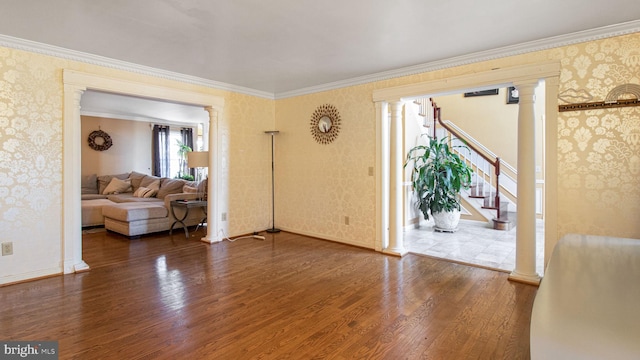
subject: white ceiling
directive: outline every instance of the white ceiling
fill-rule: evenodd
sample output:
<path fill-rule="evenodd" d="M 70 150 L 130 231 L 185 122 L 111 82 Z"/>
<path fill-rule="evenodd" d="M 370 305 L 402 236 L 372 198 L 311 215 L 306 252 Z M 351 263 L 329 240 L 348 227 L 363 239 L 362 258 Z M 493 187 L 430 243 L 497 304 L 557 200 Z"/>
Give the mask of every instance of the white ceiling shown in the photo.
<path fill-rule="evenodd" d="M 1 34 L 160 69 L 276 94 L 416 65 L 640 19 L 640 5 L 637 0 L 530 0 L 526 1 L 484 0 L 271 0 L 24 0 L 0 0 L 2 12 Z"/>
<path fill-rule="evenodd" d="M 640 6 L 637 0 L 530 0 L 526 1 L 484 0 L 271 0 L 0 0 L 1 17 L 0 35 L 30 41 L 138 66 L 269 94 L 273 97 L 306 89 L 389 73 L 454 59 L 475 59 L 499 49 L 511 49 L 521 53 L 559 37 L 601 28 L 629 24 L 634 31 L 640 30 Z"/>
<path fill-rule="evenodd" d="M 138 121 L 155 122 L 165 124 L 169 123 L 194 125 L 198 123 L 209 123 L 209 115 L 203 107 L 198 107 L 189 105 L 174 103 L 157 101 L 148 99 L 94 91 L 86 91 L 81 98 L 81 114 L 88 116 L 102 117 Z"/>

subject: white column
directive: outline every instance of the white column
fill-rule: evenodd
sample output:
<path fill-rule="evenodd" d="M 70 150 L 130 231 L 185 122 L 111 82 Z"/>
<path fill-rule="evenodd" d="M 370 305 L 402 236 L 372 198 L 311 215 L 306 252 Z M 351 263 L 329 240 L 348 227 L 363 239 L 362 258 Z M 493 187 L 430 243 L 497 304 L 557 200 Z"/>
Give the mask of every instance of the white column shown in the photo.
<path fill-rule="evenodd" d="M 539 284 L 540 278 L 536 271 L 536 225 L 535 192 L 536 181 L 535 166 L 535 127 L 534 102 L 534 90 L 538 81 L 530 81 L 514 84 L 518 90 L 519 94 L 518 135 L 518 153 L 517 196 L 518 200 L 516 234 L 516 267 L 510 275 L 511 280 L 528 283 Z"/>
<path fill-rule="evenodd" d="M 390 126 L 390 152 L 389 171 L 390 175 L 389 188 L 389 244 L 383 253 L 402 256 L 407 253 L 403 245 L 402 211 L 403 207 L 402 185 L 403 181 L 403 153 L 402 149 L 403 145 L 402 110 L 403 103 L 400 101 L 390 102 L 391 115 Z"/>
<path fill-rule="evenodd" d="M 376 102 L 376 163 L 377 165 L 375 170 L 376 182 L 376 237 L 375 250 L 380 252 L 387 248 L 389 243 L 389 224 L 389 141 L 389 108 L 387 102 Z"/>
<path fill-rule="evenodd" d="M 215 141 L 215 137 L 218 132 L 218 125 L 219 113 L 217 109 L 212 107 L 206 107 L 205 109 L 209 114 L 208 139 L 209 162 L 207 170 L 208 183 L 207 184 L 207 235 L 200 240 L 210 244 L 222 241 L 223 237 L 218 235 L 219 229 L 219 219 L 220 215 L 216 206 L 219 195 L 216 188 L 220 186 L 219 181 L 218 154 L 219 144 Z"/>
<path fill-rule="evenodd" d="M 68 160 L 64 162 L 63 177 L 63 197 L 66 202 L 63 215 L 63 270 L 64 274 L 89 270 L 89 266 L 82 260 L 82 251 L 81 196 L 80 192 L 81 182 L 81 134 L 80 103 L 85 87 L 64 84 L 64 104 L 63 147 L 65 154 L 64 158 Z"/>

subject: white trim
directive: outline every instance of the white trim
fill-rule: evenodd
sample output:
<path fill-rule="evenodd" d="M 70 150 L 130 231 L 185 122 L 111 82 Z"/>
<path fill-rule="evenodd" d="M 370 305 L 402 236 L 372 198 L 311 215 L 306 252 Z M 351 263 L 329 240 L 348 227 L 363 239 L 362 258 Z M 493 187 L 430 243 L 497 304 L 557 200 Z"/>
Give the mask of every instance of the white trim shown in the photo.
<path fill-rule="evenodd" d="M 17 283 L 27 281 L 32 281 L 36 279 L 58 275 L 60 274 L 60 268 L 56 267 L 51 268 L 42 269 L 35 271 L 13 275 L 8 276 L 2 278 L 2 286 L 6 286 Z"/>
<path fill-rule="evenodd" d="M 557 129 L 557 101 L 558 87 L 561 65 L 559 61 L 548 62 L 496 69 L 453 77 L 439 79 L 406 85 L 379 89 L 373 91 L 372 101 L 383 105 L 394 101 L 413 99 L 420 97 L 433 96 L 437 94 L 491 85 L 501 85 L 500 87 L 513 84 L 517 85 L 536 82 L 541 79 L 545 79 L 545 111 L 547 138 L 545 145 L 545 173 L 549 179 L 557 178 L 557 159 L 551 158 L 556 156 L 557 136 L 550 129 Z M 545 211 L 545 244 L 547 248 L 552 247 L 557 241 L 557 183 L 552 182 L 545 184 L 544 195 Z M 377 135 L 376 152 L 380 154 L 388 147 L 389 141 L 385 136 Z M 534 281 L 514 271 L 509 278 L 523 282 L 532 282 Z M 376 173 L 376 176 L 383 176 L 377 182 L 383 181 L 386 177 L 390 177 L 389 173 Z M 519 206 L 535 206 L 534 201 L 530 203 L 520 203 Z M 375 231 L 383 233 L 389 229 L 381 227 Z M 376 224 L 380 227 L 384 219 L 376 219 Z M 521 239 L 516 238 L 516 246 L 520 246 Z M 381 158 L 377 158 L 377 166 L 381 166 Z M 384 197 L 376 204 L 385 203 Z M 376 211 L 376 216 L 383 216 L 381 212 Z M 377 125 L 376 131 L 380 131 L 380 126 Z"/>
<path fill-rule="evenodd" d="M 221 90 L 229 91 L 274 100 L 274 94 L 272 93 L 203 78 L 155 68 L 83 52 L 68 49 L 60 47 L 0 34 L 0 46 L 66 59 L 129 72 L 206 87 Z"/>
<path fill-rule="evenodd" d="M 329 83 L 275 94 L 275 99 L 280 99 L 331 90 L 399 77 L 407 76 L 491 60 L 554 48 L 585 42 L 640 32 L 640 19 L 628 22 L 547 38 L 470 54 L 460 56 L 397 69 Z"/>
<path fill-rule="evenodd" d="M 62 76 L 64 88 L 63 141 L 63 209 L 62 249 L 63 269 L 64 273 L 69 273 L 88 270 L 88 265 L 82 260 L 81 201 L 80 187 L 81 173 L 81 165 L 80 104 L 82 94 L 87 90 L 107 91 L 118 94 L 138 96 L 155 99 L 180 102 L 205 108 L 211 108 L 222 114 L 225 101 L 222 97 L 132 81 L 127 79 L 80 72 L 64 68 Z M 216 184 L 215 193 L 210 191 L 214 199 L 221 198 L 223 192 L 227 193 L 227 182 L 222 180 L 221 171 L 216 167 L 220 165 L 220 160 L 210 158 L 210 164 L 215 165 L 208 168 L 208 176 Z M 208 205 L 207 213 L 212 214 L 207 227 L 208 234 L 218 234 L 220 224 L 215 215 L 223 211 L 228 211 L 226 202 L 210 201 Z M 221 132 L 209 133 L 210 140 L 214 140 L 214 144 L 222 144 Z M 212 125 L 212 131 L 218 128 Z M 214 156 L 221 156 L 219 152 Z"/>
<path fill-rule="evenodd" d="M 557 77 L 560 72 L 560 65 L 559 61 L 552 61 L 536 64 L 530 64 L 505 68 L 498 68 L 487 71 L 421 82 L 398 86 L 379 89 L 373 91 L 373 101 L 389 101 L 397 99 L 410 100 L 420 97 L 433 96 L 458 92 L 462 90 L 483 88 L 488 86 L 497 87 L 504 87 L 511 86 L 515 83 L 535 78 Z"/>
<path fill-rule="evenodd" d="M 12 48 L 120 70 L 222 90 L 269 99 L 281 99 L 309 94 L 410 75 L 438 70 L 537 51 L 634 33 L 640 31 L 640 20 L 626 22 L 523 43 L 465 55 L 363 76 L 279 93 L 272 93 L 202 78 L 159 69 L 91 54 L 0 34 L 0 46 Z"/>

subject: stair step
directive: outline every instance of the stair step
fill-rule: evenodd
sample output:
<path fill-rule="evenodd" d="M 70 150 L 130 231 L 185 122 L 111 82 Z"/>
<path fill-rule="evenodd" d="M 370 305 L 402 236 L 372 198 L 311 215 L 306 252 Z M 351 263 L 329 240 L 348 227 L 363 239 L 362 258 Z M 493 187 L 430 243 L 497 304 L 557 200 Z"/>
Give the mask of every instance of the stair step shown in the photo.
<path fill-rule="evenodd" d="M 482 207 L 484 208 L 495 209 L 507 209 L 509 205 L 509 201 L 501 201 L 500 203 L 500 207 L 495 206 L 495 198 L 493 197 L 486 197 L 484 203 Z"/>
<path fill-rule="evenodd" d="M 483 184 L 473 184 L 470 186 L 469 197 L 474 198 L 484 198 L 486 197 L 486 193 L 484 192 L 484 188 Z"/>

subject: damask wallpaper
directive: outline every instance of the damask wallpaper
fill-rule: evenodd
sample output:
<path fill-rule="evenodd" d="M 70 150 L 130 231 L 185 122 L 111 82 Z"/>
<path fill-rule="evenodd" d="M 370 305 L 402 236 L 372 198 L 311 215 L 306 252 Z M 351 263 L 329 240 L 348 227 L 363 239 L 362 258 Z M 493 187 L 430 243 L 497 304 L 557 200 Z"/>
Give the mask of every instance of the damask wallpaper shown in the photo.
<path fill-rule="evenodd" d="M 599 110 L 563 112 L 559 114 L 558 134 L 559 202 L 559 225 L 561 235 L 572 232 L 635 238 L 640 238 L 640 138 L 640 106 Z M 560 52 L 562 67 L 559 97 L 578 102 L 589 93 L 595 101 L 603 101 L 609 92 L 617 86 L 625 84 L 640 84 L 640 35 L 636 34 L 563 48 Z"/>
<path fill-rule="evenodd" d="M 0 242 L 13 241 L 15 255 L 0 257 L 0 284 L 61 272 L 61 233 L 63 201 L 62 186 L 62 68 L 107 75 L 112 75 L 223 96 L 225 108 L 220 125 L 225 150 L 221 171 L 228 187 L 228 236 L 263 230 L 271 223 L 270 180 L 270 137 L 264 134 L 264 130 L 281 130 L 276 139 L 276 227 L 373 249 L 375 233 L 375 179 L 369 172 L 375 161 L 375 107 L 371 98 L 374 89 L 444 78 L 502 67 L 557 60 L 563 64 L 559 92 L 586 91 L 598 102 L 614 87 L 626 83 L 640 83 L 640 33 L 541 51 L 281 100 L 270 100 L 116 70 L 18 50 L 0 48 Z M 558 183 L 558 234 L 583 233 L 640 238 L 640 107 L 560 113 L 558 124 L 558 178 L 545 181 Z M 326 103 L 334 105 L 342 115 L 341 132 L 333 143 L 326 145 L 316 144 L 309 130 L 310 117 L 316 107 Z"/>
<path fill-rule="evenodd" d="M 281 163 L 276 181 L 281 224 L 289 230 L 372 248 L 375 210 L 375 185 L 366 170 L 375 163 L 375 108 L 371 98 L 372 90 L 455 76 L 504 67 L 556 60 L 561 62 L 560 93 L 570 89 L 587 91 L 600 102 L 612 88 L 625 83 L 640 84 L 640 33 L 618 37 L 541 51 L 341 89 L 280 100 L 276 103 L 276 124 L 283 132 L 278 149 L 277 163 Z M 558 237 L 571 233 L 581 233 L 640 238 L 640 183 L 639 170 L 640 107 L 596 111 L 560 113 L 558 127 L 558 178 L 545 181 L 558 183 Z M 309 133 L 308 121 L 315 107 L 325 103 L 333 104 L 341 111 L 342 131 L 335 143 L 321 146 L 315 143 Z M 345 225 L 345 215 L 351 219 L 350 225 Z"/>
<path fill-rule="evenodd" d="M 270 222 L 270 195 L 268 179 L 270 179 L 270 154 L 267 150 L 270 143 L 262 130 L 274 128 L 274 111 L 275 101 L 271 100 L 136 74 L 24 51 L 0 47 L 0 242 L 13 242 L 13 255 L 0 257 L 0 284 L 59 273 L 62 271 L 62 232 L 64 199 L 62 166 L 63 156 L 63 96 L 62 69 L 69 69 L 108 76 L 125 77 L 132 80 L 221 96 L 225 98 L 225 110 L 219 122 L 219 130 L 222 134 L 223 163 L 220 170 L 228 190 L 220 201 L 228 201 L 228 233 L 218 235 L 231 237 L 266 228 Z"/>
<path fill-rule="evenodd" d="M 24 52 L 0 48 L 0 242 L 13 242 L 14 255 L 0 258 L 0 279 L 19 272 L 26 272 L 28 277 L 43 275 L 59 268 L 61 260 L 60 237 L 62 219 L 61 215 L 62 161 L 61 155 L 62 133 L 62 87 L 60 75 L 46 58 L 33 56 Z"/>

